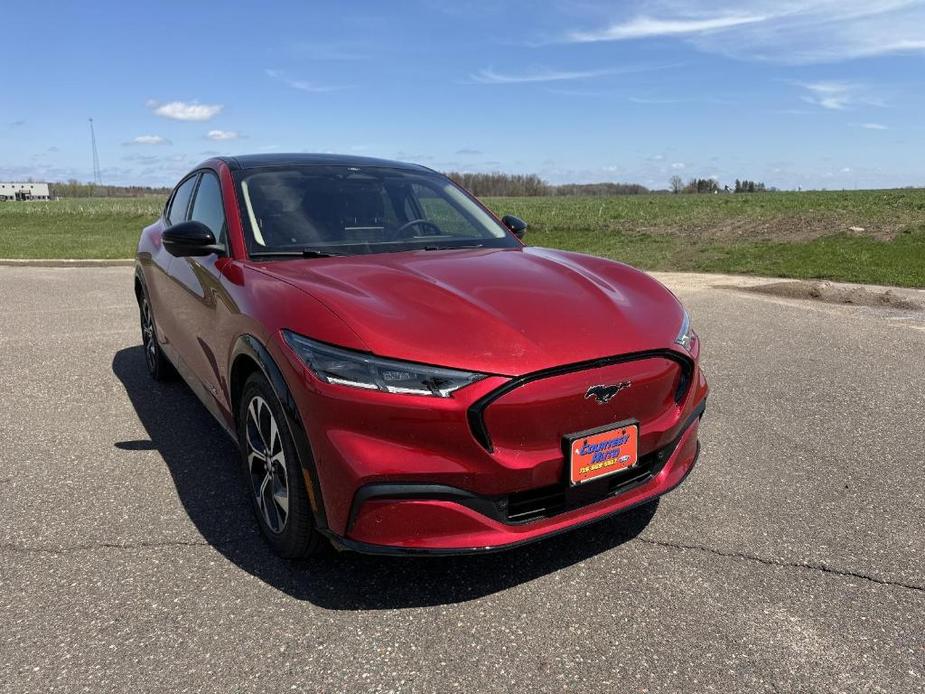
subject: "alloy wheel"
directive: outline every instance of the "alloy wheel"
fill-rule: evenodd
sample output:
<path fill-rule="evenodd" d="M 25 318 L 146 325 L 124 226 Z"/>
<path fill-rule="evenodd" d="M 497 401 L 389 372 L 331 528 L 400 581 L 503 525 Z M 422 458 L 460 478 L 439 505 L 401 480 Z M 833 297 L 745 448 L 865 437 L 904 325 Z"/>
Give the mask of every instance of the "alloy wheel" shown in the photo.
<path fill-rule="evenodd" d="M 279 428 L 272 411 L 263 397 L 256 395 L 248 403 L 246 428 L 247 464 L 252 488 L 258 509 L 267 528 L 272 532 L 278 534 L 285 529 L 289 513 L 289 483 L 287 474 L 285 454 Z"/>
<path fill-rule="evenodd" d="M 143 343 L 147 365 L 152 372 L 156 369 L 157 363 L 157 343 L 152 313 L 150 305 L 146 297 L 143 297 L 141 304 L 141 324 Z"/>

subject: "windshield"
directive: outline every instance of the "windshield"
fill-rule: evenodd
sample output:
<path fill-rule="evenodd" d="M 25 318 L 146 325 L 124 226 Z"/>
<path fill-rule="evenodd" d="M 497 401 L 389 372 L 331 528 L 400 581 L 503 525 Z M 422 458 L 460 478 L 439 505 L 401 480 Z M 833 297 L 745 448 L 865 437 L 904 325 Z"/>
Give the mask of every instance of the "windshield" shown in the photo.
<path fill-rule="evenodd" d="M 435 250 L 468 247 L 514 247 L 518 245 L 511 235 L 463 191 L 445 177 L 432 173 L 375 167 L 314 166 L 265 169 L 246 171 L 239 177 L 249 254 L 253 256 L 342 255 L 366 254 L 419 249 Z"/>

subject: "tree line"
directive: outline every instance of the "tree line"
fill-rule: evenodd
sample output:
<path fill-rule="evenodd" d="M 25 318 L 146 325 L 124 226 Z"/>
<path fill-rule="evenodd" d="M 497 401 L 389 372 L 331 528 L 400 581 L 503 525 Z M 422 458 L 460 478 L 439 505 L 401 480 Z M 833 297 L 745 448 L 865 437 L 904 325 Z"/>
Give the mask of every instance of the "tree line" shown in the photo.
<path fill-rule="evenodd" d="M 734 193 L 749 192 L 763 192 L 767 190 L 766 185 L 762 182 L 757 182 L 749 180 L 742 180 L 736 179 L 735 182 Z"/>
<path fill-rule="evenodd" d="M 127 186 L 100 185 L 93 183 L 81 183 L 74 179 L 64 182 L 49 182 L 49 192 L 51 197 L 80 198 L 105 197 L 124 198 L 148 196 L 152 195 L 167 196 L 171 191 L 171 187 Z"/>
<path fill-rule="evenodd" d="M 653 191 L 642 185 L 635 183 L 604 182 L 606 183 L 582 184 L 562 184 L 553 187 L 556 195 L 604 196 L 619 195 L 631 195 L 648 193 Z"/>
<path fill-rule="evenodd" d="M 676 175 L 670 179 L 670 189 L 672 193 L 714 193 L 720 190 L 718 182 L 712 178 L 692 178 L 685 182 L 680 176 Z"/>
<path fill-rule="evenodd" d="M 764 192 L 770 190 L 774 192 L 775 188 L 769 188 L 762 182 L 735 179 L 734 189 L 730 190 L 728 185 L 721 187 L 717 180 L 713 178 L 691 178 L 686 182 L 680 176 L 676 175 L 671 178 L 669 183 L 671 192 L 676 194 L 685 193 L 709 194 L 723 192 L 745 193 Z"/>
<path fill-rule="evenodd" d="M 474 173 L 448 172 L 447 176 L 477 196 L 519 197 L 524 196 L 602 196 L 627 195 L 664 192 L 650 189 L 643 185 L 636 183 L 610 182 L 586 184 L 567 184 L 553 185 L 534 174 Z M 691 178 L 686 181 L 676 174 L 670 180 L 669 190 L 674 193 L 705 194 L 724 192 L 761 192 L 775 189 L 769 188 L 762 182 L 736 179 L 734 190 L 730 189 L 728 185 L 721 185 L 715 178 Z"/>
<path fill-rule="evenodd" d="M 550 194 L 551 186 L 545 181 L 535 174 L 474 173 L 449 172 L 444 174 L 476 196 L 545 196 Z"/>
<path fill-rule="evenodd" d="M 449 172 L 444 174 L 476 196 L 520 197 L 551 196 L 601 196 L 639 194 L 652 192 L 642 184 L 610 182 L 587 184 L 571 184 L 553 185 L 534 174 L 476 173 Z"/>
<path fill-rule="evenodd" d="M 475 173 L 447 172 L 447 176 L 477 196 L 518 197 L 561 196 L 606 196 L 644 194 L 665 191 L 652 190 L 638 183 L 612 182 L 581 184 L 576 183 L 553 185 L 535 174 Z M 49 183 L 51 197 L 79 198 L 102 197 L 129 198 L 155 195 L 162 196 L 170 195 L 171 187 L 97 185 L 72 179 L 66 182 L 55 182 Z M 714 178 L 692 178 L 686 181 L 679 176 L 673 176 L 670 181 L 670 191 L 674 193 L 693 193 L 708 194 L 716 192 L 731 192 L 728 186 L 721 186 Z M 770 190 L 763 182 L 736 179 L 734 192 L 759 192 Z"/>

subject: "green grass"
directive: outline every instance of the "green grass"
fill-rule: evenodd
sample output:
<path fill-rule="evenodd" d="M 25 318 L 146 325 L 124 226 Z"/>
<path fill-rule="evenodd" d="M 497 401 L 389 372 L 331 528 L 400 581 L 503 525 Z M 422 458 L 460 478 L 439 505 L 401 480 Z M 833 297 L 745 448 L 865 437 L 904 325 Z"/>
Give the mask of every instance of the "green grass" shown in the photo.
<path fill-rule="evenodd" d="M 44 202 L 0 202 L 0 258 L 133 258 L 141 229 L 156 220 L 164 206 L 164 199 L 159 197 L 116 199 L 72 199 Z"/>
<path fill-rule="evenodd" d="M 925 288 L 925 189 L 908 190 L 771 193 L 740 195 L 661 195 L 554 198 L 488 198 L 487 203 L 499 214 L 516 214 L 531 223 L 526 239 L 532 245 L 572 250 L 616 259 L 645 269 L 734 273 L 800 278 L 811 278 Z M 850 227 L 864 227 L 864 232 L 849 232 Z"/>
<path fill-rule="evenodd" d="M 617 259 L 646 269 L 741 273 L 800 278 L 813 278 L 918 287 L 925 287 L 925 190 L 776 193 L 740 195 L 658 195 L 597 197 L 489 198 L 485 201 L 500 214 L 516 214 L 531 223 L 526 239 L 530 244 L 585 252 Z M 0 203 L 0 258 L 131 258 L 140 230 L 159 216 L 163 201 L 162 197 L 131 199 L 75 199 L 44 203 Z M 849 232 L 850 226 L 863 227 L 865 232 Z"/>
<path fill-rule="evenodd" d="M 873 233 L 892 233 L 913 224 L 925 222 L 925 189 L 902 189 L 866 191 L 819 191 L 716 195 L 670 195 L 662 194 L 590 197 L 486 198 L 487 202 L 494 210 L 519 216 L 531 223 L 531 230 L 541 232 L 678 232 L 699 234 L 721 232 L 735 237 L 733 226 L 748 233 L 767 231 L 799 238 L 808 234 L 815 236 L 821 232 L 836 233 L 852 226 L 860 226 Z"/>
<path fill-rule="evenodd" d="M 902 232 L 895 239 L 887 241 L 839 233 L 801 242 L 751 241 L 726 242 L 692 239 L 672 235 L 578 232 L 539 232 L 528 238 L 531 244 L 577 251 L 615 259 L 647 270 L 713 272 L 841 281 L 925 288 L 925 225 Z"/>

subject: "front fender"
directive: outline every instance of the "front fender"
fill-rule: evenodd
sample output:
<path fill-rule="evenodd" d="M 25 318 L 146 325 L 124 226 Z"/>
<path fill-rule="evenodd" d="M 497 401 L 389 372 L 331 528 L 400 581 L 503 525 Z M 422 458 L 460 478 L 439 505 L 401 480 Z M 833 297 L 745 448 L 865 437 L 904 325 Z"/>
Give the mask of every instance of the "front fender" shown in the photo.
<path fill-rule="evenodd" d="M 237 397 L 243 385 L 244 378 L 239 377 L 239 373 L 245 373 L 239 367 L 240 359 L 248 359 L 257 365 L 273 390 L 283 411 L 299 460 L 316 527 L 320 532 L 325 533 L 328 527 L 314 456 L 295 400 L 281 370 L 265 345 L 254 336 L 249 334 L 240 336 L 235 342 L 231 357 L 231 376 L 229 385 L 235 410 L 238 406 Z"/>

